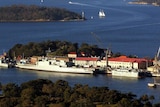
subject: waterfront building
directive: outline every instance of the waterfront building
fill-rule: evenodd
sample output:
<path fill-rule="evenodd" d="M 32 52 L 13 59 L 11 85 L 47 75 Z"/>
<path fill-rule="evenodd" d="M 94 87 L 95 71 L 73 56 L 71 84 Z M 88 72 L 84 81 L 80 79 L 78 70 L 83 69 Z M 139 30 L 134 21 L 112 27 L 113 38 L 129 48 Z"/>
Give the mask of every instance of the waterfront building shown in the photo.
<path fill-rule="evenodd" d="M 68 57 L 71 58 L 76 58 L 77 56 L 76 52 L 70 52 L 69 54 L 68 52 Z"/>
<path fill-rule="evenodd" d="M 126 56 L 121 56 L 119 57 L 113 58 L 109 58 L 109 59 L 108 63 L 111 67 L 116 68 L 122 67 L 127 68 L 142 69 L 146 69 L 146 68 L 148 61 L 146 59 L 142 58 L 130 58 Z"/>
<path fill-rule="evenodd" d="M 91 67 L 97 67 L 97 62 L 99 58 L 95 57 L 79 57 L 75 58 L 75 62 L 74 60 L 75 65 L 87 67 L 93 66 Z"/>
<path fill-rule="evenodd" d="M 126 56 L 119 56 L 121 57 L 108 58 L 108 66 L 110 66 L 112 68 L 117 68 L 122 67 L 127 68 L 142 69 L 146 69 L 147 66 L 151 65 L 152 62 L 149 61 L 143 58 L 130 58 Z M 75 59 L 75 64 L 77 65 L 84 66 L 82 65 L 87 65 L 95 67 L 106 67 L 106 60 L 105 58 L 101 60 L 100 61 L 98 57 L 78 57 L 76 58 Z"/>

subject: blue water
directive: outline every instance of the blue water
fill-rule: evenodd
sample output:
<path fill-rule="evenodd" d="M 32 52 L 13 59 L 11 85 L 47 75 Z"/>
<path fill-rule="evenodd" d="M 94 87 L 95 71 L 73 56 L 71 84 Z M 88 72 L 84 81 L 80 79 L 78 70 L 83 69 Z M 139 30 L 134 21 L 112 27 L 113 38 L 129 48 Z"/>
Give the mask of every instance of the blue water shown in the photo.
<path fill-rule="evenodd" d="M 160 31 L 160 13 L 159 15 L 160 8 L 152 6 L 146 5 L 134 5 L 128 4 L 128 1 L 120 0 L 104 0 L 96 1 L 98 0 L 81 1 L 77 0 L 71 1 L 77 4 L 70 4 L 65 0 L 58 1 L 54 0 L 44 0 L 44 2 L 40 2 L 40 0 L 29 0 L 25 1 L 17 0 L 11 0 L 13 1 L 8 0 L 4 1 L 0 0 L 0 6 L 6 6 L 14 4 L 32 4 L 44 6 L 57 7 L 66 8 L 66 9 L 80 13 L 83 11 L 85 12 L 85 15 L 88 20 L 83 22 L 40 22 L 36 23 L 32 22 L 31 23 L 27 22 L 19 23 L 0 23 L 0 31 L 1 43 L 0 48 L 2 51 L 10 49 L 14 45 L 18 43 L 26 43 L 34 41 L 39 41 L 37 42 L 48 40 L 65 40 L 73 42 L 77 42 L 80 44 L 84 42 L 95 45 L 99 45 L 99 47 L 106 48 L 111 48 L 114 53 L 119 52 L 128 55 L 133 54 L 131 55 L 136 55 L 140 57 L 154 57 L 155 54 L 159 46 L 160 36 L 159 37 Z M 106 18 L 101 19 L 98 17 L 98 13 L 99 9 L 103 9 L 106 13 Z M 90 33 L 93 32 L 98 36 L 101 41 L 99 44 L 92 34 Z M 95 18 L 90 19 L 91 15 Z"/>
<path fill-rule="evenodd" d="M 40 2 L 40 0 L 0 0 L 0 6 L 7 6 L 15 4 L 25 4 L 29 5 L 32 4 L 36 5 L 54 7 L 58 7 L 65 8 L 72 11 L 80 13 L 84 10 L 85 15 L 88 20 L 78 22 L 74 21 L 66 22 L 22 22 L 4 23 L 0 23 L 0 53 L 9 50 L 13 46 L 18 43 L 24 44 L 30 42 L 39 42 L 49 40 L 64 40 L 72 42 L 76 42 L 80 44 L 85 42 L 94 45 L 98 45 L 103 48 L 111 48 L 114 53 L 119 52 L 128 55 L 132 54 L 141 57 L 149 57 L 153 58 L 160 44 L 160 19 L 160 7 L 156 7 L 148 5 L 134 5 L 128 4 L 128 0 L 89 0 L 85 1 L 77 0 L 71 0 L 76 4 L 69 4 L 67 0 L 44 0 L 44 2 Z M 96 76 L 90 75 L 60 74 L 47 72 L 23 71 L 16 69 L 0 69 L 0 82 L 5 83 L 14 82 L 19 84 L 26 81 L 40 78 L 49 79 L 53 81 L 60 79 L 66 80 L 72 85 L 77 83 L 88 84 L 91 86 L 107 86 L 112 89 L 116 89 L 125 92 L 133 92 L 139 96 L 145 94 L 154 95 L 156 98 L 156 102 L 160 100 L 160 87 L 153 89 L 147 87 L 147 83 L 153 81 L 152 78 L 139 79 L 127 78 L 116 78 L 111 76 L 103 75 L 98 75 Z M 101 19 L 98 17 L 98 13 L 99 9 L 103 9 L 106 13 L 106 17 Z M 96 39 L 90 32 L 94 32 L 100 40 L 98 43 Z M 93 19 L 90 18 L 93 17 Z"/>

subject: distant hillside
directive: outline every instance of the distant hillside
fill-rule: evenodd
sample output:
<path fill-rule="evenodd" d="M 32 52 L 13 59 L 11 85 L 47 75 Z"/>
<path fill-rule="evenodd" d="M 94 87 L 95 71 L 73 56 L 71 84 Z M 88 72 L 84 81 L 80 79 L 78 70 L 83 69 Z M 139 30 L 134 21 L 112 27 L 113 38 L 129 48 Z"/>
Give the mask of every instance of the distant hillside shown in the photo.
<path fill-rule="evenodd" d="M 129 3 L 138 4 L 149 4 L 157 6 L 160 6 L 160 0 L 136 0 L 132 2 Z"/>
<path fill-rule="evenodd" d="M 0 8 L 0 20 L 1 22 L 8 21 L 58 21 L 63 20 L 61 21 L 74 20 L 78 20 L 82 19 L 82 16 L 74 12 L 69 11 L 65 9 L 56 8 L 46 7 L 42 7 L 33 5 L 29 6 L 23 5 L 11 5 L 13 6 L 1 7 Z"/>

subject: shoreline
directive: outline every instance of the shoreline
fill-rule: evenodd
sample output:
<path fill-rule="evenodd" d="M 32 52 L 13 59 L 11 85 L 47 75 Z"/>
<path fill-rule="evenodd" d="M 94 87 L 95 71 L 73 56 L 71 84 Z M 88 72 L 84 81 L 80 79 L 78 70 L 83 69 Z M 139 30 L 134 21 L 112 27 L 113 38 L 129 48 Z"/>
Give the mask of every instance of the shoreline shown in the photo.
<path fill-rule="evenodd" d="M 128 4 L 133 4 L 146 5 L 151 5 L 156 6 L 160 6 L 160 5 L 159 5 L 156 3 L 152 3 L 142 2 L 134 1 L 132 2 L 128 2 Z"/>
<path fill-rule="evenodd" d="M 74 19 L 68 20 L 62 19 L 64 20 L 0 20 L 0 24 L 1 23 L 5 22 L 3 23 L 14 22 L 64 22 L 77 21 L 83 21 L 87 19 Z"/>

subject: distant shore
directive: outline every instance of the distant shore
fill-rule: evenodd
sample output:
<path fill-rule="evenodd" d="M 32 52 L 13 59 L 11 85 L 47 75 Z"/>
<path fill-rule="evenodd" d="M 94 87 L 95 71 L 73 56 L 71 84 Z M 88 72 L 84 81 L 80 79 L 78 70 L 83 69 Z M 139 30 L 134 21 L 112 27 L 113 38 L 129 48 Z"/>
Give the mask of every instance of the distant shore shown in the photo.
<path fill-rule="evenodd" d="M 62 20 L 48 20 L 41 19 L 37 20 L 0 20 L 0 24 L 2 22 L 63 22 L 76 21 L 83 21 L 87 19 L 76 19 L 64 20 L 66 19 Z"/>
<path fill-rule="evenodd" d="M 11 5 L 13 6 L 0 7 L 0 22 L 46 22 L 63 21 L 81 21 L 86 19 L 79 14 L 71 11 L 70 11 L 66 9 L 60 8 L 51 7 L 47 7 L 32 5 L 29 6 L 25 5 Z"/>
<path fill-rule="evenodd" d="M 159 5 L 156 3 L 152 3 L 142 2 L 134 1 L 132 2 L 127 2 L 130 4 L 134 4 L 147 5 L 160 6 L 160 5 Z"/>

